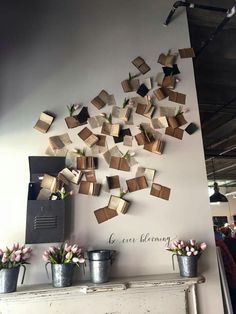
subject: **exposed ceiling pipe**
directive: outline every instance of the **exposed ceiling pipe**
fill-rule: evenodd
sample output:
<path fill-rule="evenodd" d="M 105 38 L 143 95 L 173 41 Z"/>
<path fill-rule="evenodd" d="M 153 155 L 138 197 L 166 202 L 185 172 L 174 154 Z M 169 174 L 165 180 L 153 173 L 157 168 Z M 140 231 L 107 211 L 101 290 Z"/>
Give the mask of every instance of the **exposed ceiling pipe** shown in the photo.
<path fill-rule="evenodd" d="M 169 24 L 177 8 L 180 7 L 196 8 L 206 10 L 226 13 L 226 15 L 222 22 L 218 25 L 213 33 L 204 41 L 203 41 L 201 46 L 199 50 L 195 51 L 196 59 L 208 45 L 215 37 L 218 33 L 222 31 L 225 25 L 226 25 L 236 12 L 236 5 L 234 5 L 231 9 L 227 9 L 223 8 L 196 4 L 192 3 L 187 3 L 182 1 L 178 1 L 174 3 L 174 4 L 164 24 L 166 26 Z"/>
<path fill-rule="evenodd" d="M 216 142 L 215 143 L 208 146 L 207 145 L 207 149 L 214 149 L 216 147 L 228 142 L 233 141 L 231 140 L 236 140 L 236 134 L 234 134 L 232 135 L 227 138 L 222 139 Z"/>
<path fill-rule="evenodd" d="M 206 125 L 207 124 L 220 112 L 225 108 L 230 105 L 236 101 L 236 96 L 234 97 L 225 104 L 223 105 L 218 109 L 211 114 L 209 118 L 209 116 L 206 118 L 202 120 L 202 127 L 203 129 Z"/>
<path fill-rule="evenodd" d="M 227 170 L 231 169 L 236 167 L 236 164 L 234 164 L 232 165 L 218 169 L 219 170 L 214 170 L 213 172 L 207 173 L 207 176 L 214 175 L 216 174 L 214 173 L 217 173 Z"/>

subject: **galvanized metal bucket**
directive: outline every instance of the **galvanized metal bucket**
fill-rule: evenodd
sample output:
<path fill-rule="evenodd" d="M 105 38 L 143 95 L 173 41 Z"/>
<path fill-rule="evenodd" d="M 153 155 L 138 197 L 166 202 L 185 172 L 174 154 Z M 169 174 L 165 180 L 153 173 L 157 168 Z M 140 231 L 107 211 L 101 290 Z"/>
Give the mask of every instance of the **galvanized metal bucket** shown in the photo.
<path fill-rule="evenodd" d="M 17 284 L 20 267 L 19 265 L 18 267 L 7 269 L 1 269 L 0 272 L 0 293 L 8 293 L 15 292 L 17 288 Z M 21 265 L 24 269 L 22 278 L 21 283 L 22 285 L 24 281 L 25 273 L 26 269 L 24 265 Z"/>
<path fill-rule="evenodd" d="M 109 281 L 110 269 L 112 262 L 113 264 L 115 252 L 114 250 L 95 250 L 93 251 L 89 251 L 88 254 L 89 263 L 90 271 L 90 277 L 92 282 L 95 283 L 104 283 L 108 281 Z"/>
<path fill-rule="evenodd" d="M 178 264 L 179 266 L 180 276 L 185 277 L 196 277 L 198 274 L 198 263 L 199 255 L 195 256 L 181 256 L 181 255 L 174 254 L 173 256 L 172 254 L 173 267 L 174 269 L 174 263 L 173 259 L 174 255 L 176 255 L 177 257 Z"/>
<path fill-rule="evenodd" d="M 51 264 L 52 282 L 53 287 L 59 288 L 71 286 L 72 285 L 73 273 L 75 265 L 73 264 Z M 48 274 L 47 268 L 47 264 L 45 265 L 47 273 Z"/>

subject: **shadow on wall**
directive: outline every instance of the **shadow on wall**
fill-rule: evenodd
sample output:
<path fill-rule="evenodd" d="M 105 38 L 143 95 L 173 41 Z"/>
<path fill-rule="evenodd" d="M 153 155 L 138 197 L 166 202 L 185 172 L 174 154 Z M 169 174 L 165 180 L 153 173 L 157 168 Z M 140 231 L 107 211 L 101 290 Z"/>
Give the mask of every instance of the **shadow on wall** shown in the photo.
<path fill-rule="evenodd" d="M 0 54 L 0 66 L 1 70 L 0 81 L 0 108 L 1 114 L 0 119 L 9 118 L 11 113 L 16 110 L 17 105 L 21 102 L 39 86 L 52 75 L 55 70 L 60 68 L 66 64 L 73 54 L 78 53 L 74 48 L 78 40 L 74 40 L 77 34 L 76 23 L 78 24 L 78 2 L 73 0 L 71 1 L 50 1 L 44 0 L 38 1 L 22 0 L 24 1 L 13 0 L 8 1 L 2 1 L 0 15 L 0 33 L 1 37 Z"/>

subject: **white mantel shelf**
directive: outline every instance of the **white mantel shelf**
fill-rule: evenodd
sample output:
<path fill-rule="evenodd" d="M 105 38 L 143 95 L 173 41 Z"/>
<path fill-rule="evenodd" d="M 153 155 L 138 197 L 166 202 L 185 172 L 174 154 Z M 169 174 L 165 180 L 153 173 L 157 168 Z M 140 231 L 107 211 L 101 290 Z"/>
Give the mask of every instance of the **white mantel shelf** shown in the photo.
<path fill-rule="evenodd" d="M 78 297 L 79 295 L 104 293 L 111 292 L 119 292 L 132 289 L 159 288 L 157 287 L 164 288 L 178 287 L 187 288 L 197 284 L 205 283 L 205 278 L 202 276 L 191 278 L 180 277 L 178 274 L 161 274 L 157 275 L 141 276 L 136 277 L 122 278 L 111 279 L 109 282 L 102 284 L 94 284 L 90 282 L 82 282 L 73 286 L 65 288 L 53 288 L 50 284 L 44 285 L 18 286 L 17 292 L 6 294 L 0 294 L 0 301 L 7 302 L 17 302 L 28 301 L 34 299 L 52 299 L 72 297 Z"/>

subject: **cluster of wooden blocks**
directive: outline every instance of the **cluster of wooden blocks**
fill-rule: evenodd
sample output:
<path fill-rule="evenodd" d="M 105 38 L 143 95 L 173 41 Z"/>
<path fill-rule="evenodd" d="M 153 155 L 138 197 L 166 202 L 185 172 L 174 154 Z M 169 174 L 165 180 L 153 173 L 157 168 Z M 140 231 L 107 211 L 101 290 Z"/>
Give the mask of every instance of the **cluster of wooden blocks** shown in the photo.
<path fill-rule="evenodd" d="M 132 76 L 129 72 L 129 77 L 121 82 L 122 89 L 126 93 L 135 92 L 141 97 L 136 97 L 135 106 L 129 103 L 129 99 L 125 99 L 122 107 L 116 106 L 114 96 L 103 90 L 91 100 L 92 105 L 99 111 L 107 105 L 111 106 L 111 114 L 109 118 L 103 113 L 90 117 L 87 107 L 83 106 L 77 115 L 70 111 L 70 115 L 64 119 L 69 130 L 89 123 L 91 129 L 101 127 L 101 134 L 94 134 L 86 125 L 78 134 L 79 138 L 94 152 L 100 153 L 106 149 L 105 153 L 109 167 L 121 171 L 130 171 L 131 167 L 129 157 L 118 153 L 112 154 L 106 145 L 106 136 L 112 136 L 116 144 L 122 142 L 126 146 L 132 146 L 132 135 L 130 129 L 124 129 L 120 123 L 112 123 L 111 117 L 119 118 L 123 123 L 128 124 L 132 116 L 133 109 L 136 108 L 135 113 L 149 119 L 149 126 L 145 127 L 141 124 L 139 133 L 134 136 L 138 146 L 142 145 L 144 150 L 156 154 L 162 154 L 166 143 L 158 136 L 156 129 L 165 129 L 165 134 L 178 139 L 183 139 L 184 130 L 180 128 L 187 123 L 182 112 L 171 115 L 164 114 L 153 118 L 156 107 L 149 93 L 152 89 L 152 78 L 140 79 L 138 77 L 149 72 L 151 68 L 142 57 L 138 56 L 131 62 L 139 73 Z M 50 199 L 52 193 L 56 193 L 60 187 L 72 183 L 79 186 L 78 193 L 87 195 L 100 196 L 101 184 L 97 182 L 95 171 L 98 167 L 98 157 L 80 155 L 76 159 L 76 169 L 63 168 L 55 177 L 45 174 L 42 179 L 40 192 L 38 196 L 39 199 Z M 153 92 L 154 97 L 159 101 L 168 98 L 169 101 L 182 105 L 186 105 L 186 95 L 174 90 L 179 80 L 177 76 L 180 72 L 176 63 L 177 54 L 172 54 L 169 50 L 168 54 L 160 53 L 157 62 L 163 66 L 163 72 L 157 74 L 156 81 L 157 87 Z M 170 189 L 152 181 L 156 170 L 139 167 L 135 177 L 125 181 L 130 193 L 147 188 L 151 180 L 150 195 L 166 200 L 170 198 Z M 119 196 L 111 195 L 107 206 L 93 211 L 99 224 L 111 219 L 120 214 L 127 214 L 130 202 Z M 68 133 L 49 137 L 49 148 L 55 156 L 58 151 L 65 149 L 67 145 L 72 143 Z M 54 115 L 48 112 L 42 112 L 34 128 L 43 133 L 47 132 L 55 119 Z M 119 175 L 106 177 L 109 190 L 121 188 Z M 195 54 L 192 48 L 179 49 L 179 58 L 193 58 Z M 198 128 L 194 123 L 190 123 L 185 130 L 188 134 L 193 134 Z"/>

